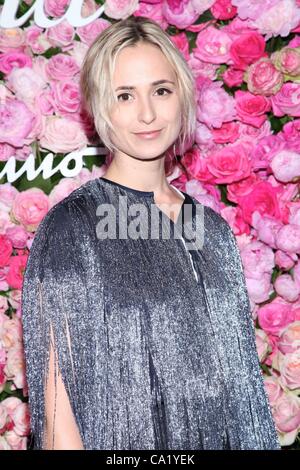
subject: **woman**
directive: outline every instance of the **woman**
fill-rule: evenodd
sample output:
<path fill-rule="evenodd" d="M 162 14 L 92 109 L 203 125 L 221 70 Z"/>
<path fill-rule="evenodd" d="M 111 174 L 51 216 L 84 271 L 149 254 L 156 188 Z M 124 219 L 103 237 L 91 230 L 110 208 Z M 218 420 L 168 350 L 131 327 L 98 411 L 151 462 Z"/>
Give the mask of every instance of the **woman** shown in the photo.
<path fill-rule="evenodd" d="M 25 272 L 22 296 L 24 343 L 34 449 L 280 449 L 260 369 L 250 308 L 240 257 L 233 233 L 225 220 L 214 211 L 168 183 L 164 168 L 165 156 L 176 143 L 181 153 L 193 138 L 196 108 L 193 77 L 183 58 L 166 34 L 157 24 L 140 16 L 117 22 L 102 32 L 87 52 L 81 74 L 81 86 L 86 107 L 94 119 L 97 131 L 113 157 L 105 176 L 86 183 L 52 208 L 39 226 L 33 242 Z M 137 207 L 140 218 L 133 219 Z"/>

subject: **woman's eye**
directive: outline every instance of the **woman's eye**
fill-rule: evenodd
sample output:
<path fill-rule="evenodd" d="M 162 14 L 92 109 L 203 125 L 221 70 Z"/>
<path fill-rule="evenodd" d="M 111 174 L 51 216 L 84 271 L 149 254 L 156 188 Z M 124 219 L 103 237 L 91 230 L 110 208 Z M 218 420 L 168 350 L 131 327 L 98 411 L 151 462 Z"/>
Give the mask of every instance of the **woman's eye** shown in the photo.
<path fill-rule="evenodd" d="M 122 94 L 117 97 L 118 101 L 129 101 L 129 99 L 121 99 L 121 97 L 128 96 L 132 96 L 128 93 L 124 93 Z M 161 91 L 165 91 L 168 93 L 166 94 L 170 94 L 173 92 L 166 88 L 159 88 L 159 89 L 155 91 L 157 92 Z M 161 94 L 158 96 L 165 96 L 165 94 Z"/>
<path fill-rule="evenodd" d="M 119 101 L 121 97 L 126 96 L 131 96 L 127 93 L 124 93 L 122 94 L 117 97 L 118 99 Z M 129 100 L 124 100 L 127 101 Z M 123 101 L 122 99 L 121 101 Z"/>
<path fill-rule="evenodd" d="M 167 94 L 171 94 L 173 92 L 166 88 L 159 88 L 157 91 L 157 92 L 163 90 L 163 91 L 167 91 Z M 159 95 L 162 96 L 164 95 Z"/>

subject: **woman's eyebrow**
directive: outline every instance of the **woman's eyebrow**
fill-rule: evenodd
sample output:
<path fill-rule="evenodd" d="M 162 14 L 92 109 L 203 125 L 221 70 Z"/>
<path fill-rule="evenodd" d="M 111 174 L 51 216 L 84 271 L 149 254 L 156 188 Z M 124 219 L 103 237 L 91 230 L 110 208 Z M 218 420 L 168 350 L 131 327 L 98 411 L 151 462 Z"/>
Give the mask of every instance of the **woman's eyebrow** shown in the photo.
<path fill-rule="evenodd" d="M 175 82 L 171 81 L 172 80 L 160 79 L 162 80 L 158 80 L 151 83 L 150 85 L 153 86 L 165 83 L 171 83 L 175 85 Z M 120 86 L 116 88 L 115 91 L 123 89 L 128 89 L 132 90 L 136 88 L 137 87 L 131 86 Z"/>

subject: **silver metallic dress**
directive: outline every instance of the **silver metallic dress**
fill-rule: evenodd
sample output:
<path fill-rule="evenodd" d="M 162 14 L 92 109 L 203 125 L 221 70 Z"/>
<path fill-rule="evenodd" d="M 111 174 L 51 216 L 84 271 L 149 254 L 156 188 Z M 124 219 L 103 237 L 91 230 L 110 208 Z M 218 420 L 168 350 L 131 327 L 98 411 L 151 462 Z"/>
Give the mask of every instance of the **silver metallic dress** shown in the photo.
<path fill-rule="evenodd" d="M 25 271 L 22 293 L 23 336 L 32 430 L 34 441 L 33 449 L 42 449 L 45 424 L 45 382 L 48 373 L 50 325 L 54 333 L 54 344 L 61 375 L 80 434 L 85 449 L 127 450 L 154 449 L 192 450 L 203 449 L 280 449 L 279 443 L 263 381 L 256 348 L 254 328 L 240 255 L 233 232 L 227 222 L 217 213 L 183 192 L 184 200 L 180 214 L 180 221 L 187 220 L 190 230 L 195 226 L 197 208 L 202 210 L 202 226 L 197 229 L 204 234 L 202 248 L 187 249 L 187 236 L 182 230 L 178 237 L 179 217 L 175 223 L 155 204 L 154 193 L 136 190 L 101 177 L 85 183 L 49 210 L 36 232 Z M 115 207 L 115 215 L 108 209 L 106 218 L 117 220 L 117 230 L 124 220 L 129 224 L 134 219 L 120 204 L 121 197 L 126 199 L 128 208 L 135 204 L 145 206 L 148 216 L 158 214 L 160 229 L 170 227 L 170 237 L 120 237 L 99 237 L 98 225 L 101 220 L 97 207 Z"/>

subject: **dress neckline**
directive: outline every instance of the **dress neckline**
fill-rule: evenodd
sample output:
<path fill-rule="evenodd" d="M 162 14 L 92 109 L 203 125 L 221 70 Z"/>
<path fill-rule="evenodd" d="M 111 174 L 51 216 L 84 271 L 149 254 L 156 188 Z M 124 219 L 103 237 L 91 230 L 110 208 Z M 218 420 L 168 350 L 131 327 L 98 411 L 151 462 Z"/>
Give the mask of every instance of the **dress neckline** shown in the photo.
<path fill-rule="evenodd" d="M 114 185 L 123 189 L 127 191 L 133 192 L 139 194 L 149 196 L 154 196 L 154 192 L 152 191 L 143 191 L 123 185 L 117 182 L 111 180 L 102 176 L 98 179 L 103 180 L 108 183 Z"/>
<path fill-rule="evenodd" d="M 124 190 L 127 191 L 140 195 L 152 198 L 153 203 L 162 214 L 165 217 L 169 220 L 170 220 L 171 224 L 176 225 L 181 220 L 181 216 L 184 209 L 184 205 L 186 204 L 187 200 L 187 194 L 181 191 L 173 185 L 172 186 L 179 195 L 183 196 L 183 199 L 181 205 L 180 210 L 178 214 L 177 219 L 175 222 L 163 211 L 160 209 L 155 201 L 154 196 L 154 191 L 147 191 L 137 190 L 137 189 L 126 186 L 102 176 L 102 177 L 97 178 L 100 180 L 104 181 L 104 182 L 114 186 L 119 187 Z"/>

